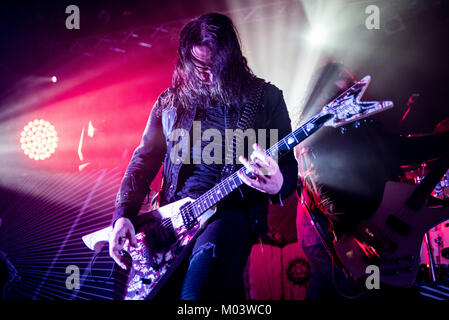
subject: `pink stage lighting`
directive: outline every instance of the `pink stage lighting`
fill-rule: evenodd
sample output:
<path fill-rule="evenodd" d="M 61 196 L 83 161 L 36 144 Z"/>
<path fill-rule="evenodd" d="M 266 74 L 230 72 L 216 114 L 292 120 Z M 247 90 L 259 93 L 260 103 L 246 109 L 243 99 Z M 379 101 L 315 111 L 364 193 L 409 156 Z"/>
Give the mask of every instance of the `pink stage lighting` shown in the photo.
<path fill-rule="evenodd" d="M 21 133 L 20 138 L 21 147 L 25 155 L 27 155 L 30 159 L 39 160 L 43 160 L 48 158 L 54 153 L 57 146 L 58 139 L 56 130 L 53 125 L 49 122 L 42 119 L 39 120 L 30 121 L 27 125 L 25 125 Z"/>

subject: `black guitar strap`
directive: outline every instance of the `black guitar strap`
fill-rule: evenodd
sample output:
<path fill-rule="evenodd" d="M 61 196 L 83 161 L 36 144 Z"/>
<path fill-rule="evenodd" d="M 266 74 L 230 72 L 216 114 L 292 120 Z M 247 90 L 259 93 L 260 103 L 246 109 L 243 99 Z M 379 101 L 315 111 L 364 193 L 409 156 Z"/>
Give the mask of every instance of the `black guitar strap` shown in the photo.
<path fill-rule="evenodd" d="M 228 150 L 226 150 L 225 163 L 221 172 L 221 180 L 225 179 L 235 171 L 235 155 L 237 148 L 237 146 L 244 142 L 243 132 L 252 126 L 254 122 L 256 114 L 261 103 L 262 95 L 265 83 L 264 79 L 255 78 L 252 85 L 251 91 L 248 102 L 245 105 L 236 125 L 236 129 L 242 129 L 240 130 L 235 130 L 235 134 L 233 135 L 233 139 L 232 144 L 226 143 Z M 227 117 L 226 118 L 226 128 L 230 128 Z"/>

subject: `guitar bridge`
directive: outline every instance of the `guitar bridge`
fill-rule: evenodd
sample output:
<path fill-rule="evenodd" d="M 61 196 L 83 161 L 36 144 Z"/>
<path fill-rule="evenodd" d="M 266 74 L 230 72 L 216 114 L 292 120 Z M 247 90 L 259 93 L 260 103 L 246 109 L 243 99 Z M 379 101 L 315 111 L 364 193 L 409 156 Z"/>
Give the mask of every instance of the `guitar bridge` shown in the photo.
<path fill-rule="evenodd" d="M 187 202 L 182 206 L 180 208 L 180 212 L 185 226 L 187 230 L 191 230 L 197 223 L 197 219 L 194 214 L 193 210 L 194 209 L 190 206 L 191 202 Z"/>

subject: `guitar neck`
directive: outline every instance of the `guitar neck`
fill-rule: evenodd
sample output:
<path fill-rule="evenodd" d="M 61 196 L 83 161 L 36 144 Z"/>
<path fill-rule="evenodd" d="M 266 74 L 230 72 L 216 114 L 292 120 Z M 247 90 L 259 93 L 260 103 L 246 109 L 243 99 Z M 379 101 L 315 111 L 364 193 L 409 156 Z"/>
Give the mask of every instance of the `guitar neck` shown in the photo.
<path fill-rule="evenodd" d="M 314 117 L 298 128 L 280 140 L 266 151 L 266 154 L 275 159 L 277 159 L 283 156 L 308 137 L 319 129 L 324 123 L 334 116 L 330 114 L 319 114 Z M 239 171 L 251 177 L 251 175 L 244 166 L 208 191 L 193 201 L 192 205 L 193 213 L 197 218 L 243 184 L 243 181 L 238 177 L 237 172 Z"/>

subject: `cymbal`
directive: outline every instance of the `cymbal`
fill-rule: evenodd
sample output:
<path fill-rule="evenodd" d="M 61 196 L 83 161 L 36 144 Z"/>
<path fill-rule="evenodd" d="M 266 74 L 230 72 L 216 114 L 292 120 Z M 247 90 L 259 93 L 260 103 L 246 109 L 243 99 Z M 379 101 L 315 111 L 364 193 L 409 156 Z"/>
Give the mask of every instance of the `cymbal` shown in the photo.
<path fill-rule="evenodd" d="M 439 160 L 439 158 L 434 158 L 425 161 L 418 165 L 412 164 L 414 165 L 401 165 L 401 168 L 407 171 L 414 170 L 421 170 L 425 168 L 427 170 L 431 169 L 428 167 L 432 167 L 435 163 L 435 162 Z"/>
<path fill-rule="evenodd" d="M 425 137 L 432 136 L 436 133 L 421 133 L 417 134 L 409 134 L 405 136 L 408 138 L 421 137 Z"/>

